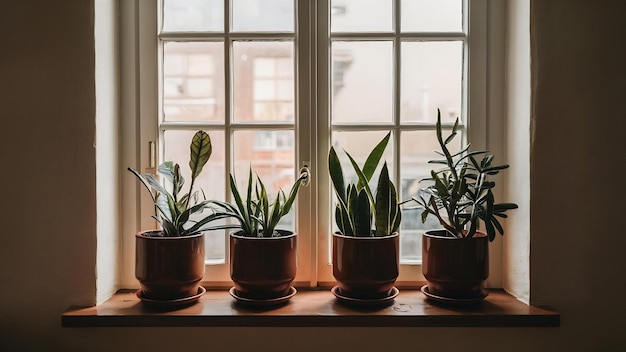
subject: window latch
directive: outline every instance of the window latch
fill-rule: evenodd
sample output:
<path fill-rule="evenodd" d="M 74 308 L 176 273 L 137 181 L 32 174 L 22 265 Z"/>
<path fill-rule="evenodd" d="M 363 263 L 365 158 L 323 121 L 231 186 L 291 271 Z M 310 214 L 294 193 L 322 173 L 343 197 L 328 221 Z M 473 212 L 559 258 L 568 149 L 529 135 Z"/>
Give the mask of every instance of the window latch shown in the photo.
<path fill-rule="evenodd" d="M 302 180 L 301 186 L 305 187 L 309 185 L 311 175 L 310 170 L 307 164 L 305 162 L 304 164 L 300 169 L 300 177 Z"/>

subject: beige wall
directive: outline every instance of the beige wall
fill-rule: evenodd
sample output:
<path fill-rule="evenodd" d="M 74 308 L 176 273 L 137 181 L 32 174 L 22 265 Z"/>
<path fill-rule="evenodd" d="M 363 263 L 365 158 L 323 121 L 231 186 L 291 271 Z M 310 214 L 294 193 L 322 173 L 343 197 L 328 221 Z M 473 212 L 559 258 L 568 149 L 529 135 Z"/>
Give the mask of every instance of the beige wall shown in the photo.
<path fill-rule="evenodd" d="M 81 0 L 36 1 L 32 0 L 12 0 L 0 2 L 0 148 L 3 164 L 0 182 L 2 186 L 0 261 L 0 351 L 54 350 L 69 351 L 156 350 L 183 350 L 181 346 L 212 351 L 319 350 L 409 351 L 422 350 L 482 350 L 487 346 L 506 351 L 610 351 L 626 349 L 624 314 L 626 236 L 621 232 L 626 188 L 616 167 L 624 164 L 626 109 L 624 99 L 626 76 L 624 46 L 626 1 L 531 0 L 532 76 L 532 147 L 530 152 L 531 204 L 531 301 L 556 307 L 562 313 L 562 327 L 549 329 L 351 328 L 210 328 L 72 329 L 60 327 L 60 315 L 70 302 L 93 299 L 95 292 L 96 203 L 94 134 L 95 120 L 93 1 Z"/>

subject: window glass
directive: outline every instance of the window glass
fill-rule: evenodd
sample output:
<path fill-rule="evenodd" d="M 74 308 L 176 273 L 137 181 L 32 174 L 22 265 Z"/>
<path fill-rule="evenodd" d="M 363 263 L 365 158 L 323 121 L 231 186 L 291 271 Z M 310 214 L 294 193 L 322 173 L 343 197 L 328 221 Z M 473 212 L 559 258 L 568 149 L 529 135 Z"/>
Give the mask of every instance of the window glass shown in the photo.
<path fill-rule="evenodd" d="M 462 0 L 401 0 L 401 31 L 406 32 L 462 32 L 462 7 L 463 3 Z"/>
<path fill-rule="evenodd" d="M 193 32 L 197 31 L 204 32 L 222 32 L 224 25 L 223 15 L 224 17 L 223 0 L 163 0 L 163 31 L 168 32 Z"/>

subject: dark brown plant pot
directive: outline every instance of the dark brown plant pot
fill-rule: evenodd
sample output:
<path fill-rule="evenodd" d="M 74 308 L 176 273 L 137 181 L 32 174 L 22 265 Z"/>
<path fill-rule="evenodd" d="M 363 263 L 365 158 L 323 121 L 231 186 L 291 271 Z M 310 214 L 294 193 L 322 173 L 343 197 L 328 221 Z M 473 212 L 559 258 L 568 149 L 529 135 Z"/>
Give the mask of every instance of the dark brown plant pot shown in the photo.
<path fill-rule="evenodd" d="M 174 300 L 193 296 L 198 294 L 200 283 L 203 277 L 205 268 L 205 253 L 204 234 L 200 233 L 192 236 L 174 237 L 165 237 L 159 236 L 160 230 L 137 232 L 136 237 L 136 258 L 135 275 L 139 281 L 145 297 L 154 300 Z"/>
<path fill-rule="evenodd" d="M 345 236 L 338 233 L 333 234 L 332 252 L 333 274 L 341 294 L 351 298 L 366 299 L 378 299 L 388 297 L 394 285 L 399 273 L 399 237 L 398 233 L 383 237 L 363 237 Z"/>
<path fill-rule="evenodd" d="M 263 300 L 283 297 L 287 295 L 296 276 L 297 262 L 297 234 L 290 231 L 277 230 L 282 236 L 265 238 L 259 237 L 246 237 L 237 232 L 230 234 L 230 274 L 238 296 L 249 299 Z"/>
<path fill-rule="evenodd" d="M 485 233 L 478 232 L 471 238 L 460 238 L 454 237 L 444 230 L 426 231 L 422 240 L 422 272 L 428 283 L 428 291 L 433 295 L 455 299 L 470 299 L 483 297 L 484 283 L 489 274 L 489 265 L 488 238 Z"/>

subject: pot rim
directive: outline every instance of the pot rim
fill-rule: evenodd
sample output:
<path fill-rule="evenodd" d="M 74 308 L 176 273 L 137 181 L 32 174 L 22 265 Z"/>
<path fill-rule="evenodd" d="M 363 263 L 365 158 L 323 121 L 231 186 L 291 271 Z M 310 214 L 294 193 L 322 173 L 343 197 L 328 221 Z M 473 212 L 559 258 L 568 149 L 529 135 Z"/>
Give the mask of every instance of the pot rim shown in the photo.
<path fill-rule="evenodd" d="M 298 235 L 295 231 L 279 229 L 274 230 L 282 233 L 286 233 L 287 234 L 281 236 L 275 237 L 252 237 L 240 235 L 238 235 L 244 231 L 239 230 L 234 232 L 229 233 L 230 237 L 241 240 L 262 240 L 260 241 L 276 240 L 289 239 Z"/>
<path fill-rule="evenodd" d="M 486 233 L 481 231 L 476 231 L 475 235 L 474 236 L 470 238 L 464 237 L 448 236 L 444 236 L 438 235 L 435 233 L 447 232 L 447 230 L 443 229 L 437 229 L 433 230 L 428 230 L 424 232 L 423 236 L 431 238 L 439 239 L 444 240 L 470 240 L 486 238 L 488 237 Z"/>
<path fill-rule="evenodd" d="M 135 236 L 137 238 L 153 240 L 179 240 L 190 239 L 199 237 L 204 236 L 204 232 L 200 232 L 192 235 L 178 236 L 148 236 L 144 235 L 144 233 L 155 232 L 163 232 L 163 230 L 158 229 L 154 229 L 152 230 L 145 230 L 137 232 Z"/>
<path fill-rule="evenodd" d="M 399 232 L 395 232 L 389 235 L 384 236 L 372 237 L 363 237 L 357 236 L 343 235 L 338 231 L 333 233 L 333 237 L 335 237 L 347 239 L 366 240 L 380 240 L 392 238 L 397 237 L 399 236 Z"/>

